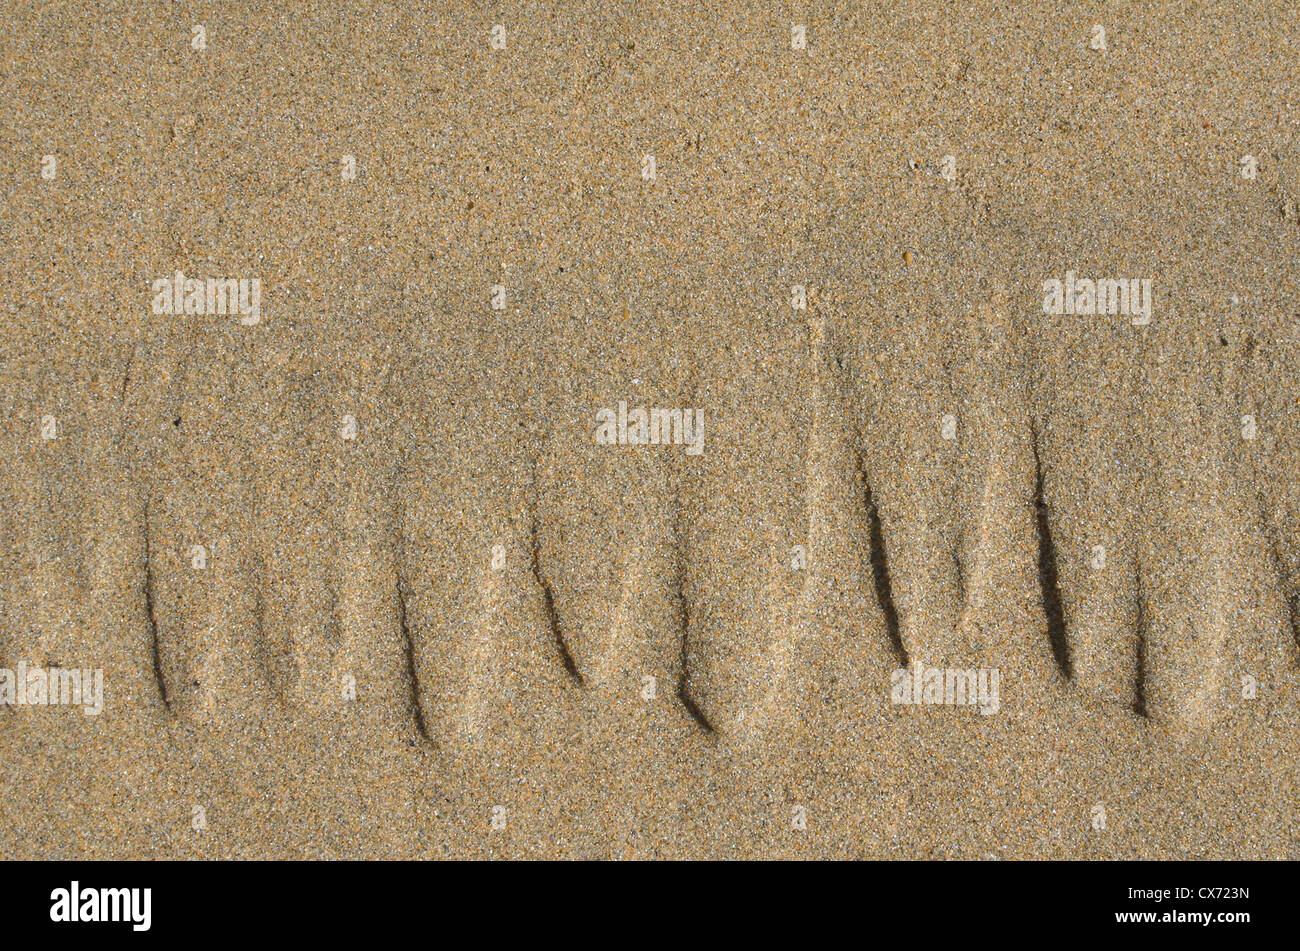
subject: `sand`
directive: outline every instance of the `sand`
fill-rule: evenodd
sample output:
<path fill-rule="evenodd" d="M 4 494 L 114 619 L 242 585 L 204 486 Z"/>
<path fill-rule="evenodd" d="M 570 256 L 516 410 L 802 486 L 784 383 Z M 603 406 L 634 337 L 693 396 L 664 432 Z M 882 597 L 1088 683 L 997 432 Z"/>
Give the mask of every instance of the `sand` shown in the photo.
<path fill-rule="evenodd" d="M 104 709 L 0 705 L 0 857 L 673 857 L 1060 858 L 1297 857 L 1297 676 L 1300 672 L 1300 337 L 1296 336 L 1300 36 L 1287 5 L 1100 4 L 1085 10 L 911 2 L 873 5 L 601 4 L 479 6 L 8 5 L 0 29 L 4 345 L 0 365 L 0 668 L 102 669 Z M 999 672 L 998 708 L 891 702 L 892 673 L 908 664 Z M 175 276 L 260 280 L 260 313 L 155 313 L 156 282 Z M 701 410 L 700 446 L 601 444 L 598 411 Z M 1149 280 L 1149 311 L 1044 313 L 1045 280 Z"/>

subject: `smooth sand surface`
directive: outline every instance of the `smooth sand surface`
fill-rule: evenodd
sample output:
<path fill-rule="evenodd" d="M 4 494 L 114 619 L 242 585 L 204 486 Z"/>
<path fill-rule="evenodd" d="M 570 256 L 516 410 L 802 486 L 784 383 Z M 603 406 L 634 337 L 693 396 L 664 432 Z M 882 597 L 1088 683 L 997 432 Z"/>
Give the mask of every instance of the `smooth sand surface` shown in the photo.
<path fill-rule="evenodd" d="M 102 668 L 105 710 L 0 706 L 0 857 L 1300 857 L 1296 805 L 1300 587 L 1299 23 L 1286 3 L 1230 5 L 1209 13 L 1176 2 L 1048 10 L 1037 4 L 724 5 L 713 3 L 535 6 L 9 4 L 0 19 L 4 193 L 0 278 L 0 667 Z M 999 670 L 999 710 L 891 703 L 891 673 L 905 663 Z M 261 317 L 153 313 L 153 282 L 175 275 L 261 280 Z M 704 447 L 600 445 L 596 412 L 620 405 L 702 410 Z M 1149 324 L 1118 314 L 1044 314 L 1043 282 L 1067 275 L 1152 282 Z"/>

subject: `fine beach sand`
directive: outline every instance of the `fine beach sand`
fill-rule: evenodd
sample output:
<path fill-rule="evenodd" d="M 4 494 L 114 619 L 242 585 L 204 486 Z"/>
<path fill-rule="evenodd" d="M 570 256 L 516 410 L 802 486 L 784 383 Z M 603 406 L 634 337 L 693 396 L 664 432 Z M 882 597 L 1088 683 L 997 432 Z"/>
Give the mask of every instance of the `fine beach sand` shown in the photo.
<path fill-rule="evenodd" d="M 9 3 L 1 17 L 0 219 L 0 665 L 103 669 L 105 711 L 0 706 L 0 857 L 1300 858 L 1300 265 L 1300 27 L 1287 5 L 1112 4 L 1050 11 L 1030 3 L 770 5 L 371 6 Z M 906 662 L 1000 671 L 999 711 L 890 703 L 890 673 Z M 619 405 L 701 409 L 704 448 L 597 444 L 596 411 Z M 152 312 L 153 282 L 176 274 L 261 280 L 261 318 Z M 1067 274 L 1152 281 L 1150 323 L 1122 314 L 1044 314 L 1042 282 Z"/>

